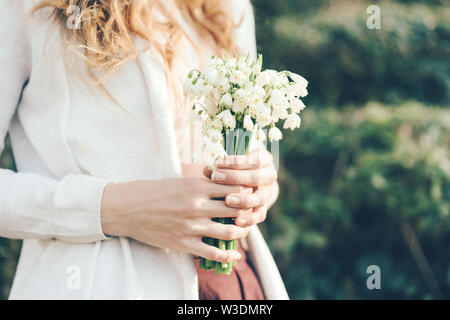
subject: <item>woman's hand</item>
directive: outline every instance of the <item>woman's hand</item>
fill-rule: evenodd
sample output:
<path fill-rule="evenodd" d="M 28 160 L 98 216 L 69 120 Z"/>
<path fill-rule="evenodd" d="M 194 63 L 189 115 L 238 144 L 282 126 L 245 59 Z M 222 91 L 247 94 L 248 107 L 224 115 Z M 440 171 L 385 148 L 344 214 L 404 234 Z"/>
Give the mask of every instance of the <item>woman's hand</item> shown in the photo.
<path fill-rule="evenodd" d="M 240 259 L 241 255 L 236 250 L 221 250 L 202 242 L 202 237 L 208 237 L 227 240 L 245 238 L 249 231 L 247 227 L 223 224 L 210 220 L 217 217 L 236 217 L 247 216 L 252 209 L 238 207 L 232 208 L 226 205 L 223 200 L 212 200 L 216 198 L 224 198 L 230 194 L 240 198 L 252 192 L 251 188 L 216 184 L 201 176 L 200 178 L 184 178 L 150 181 L 137 181 L 121 183 L 110 183 L 105 186 L 102 203 L 102 228 L 106 235 L 129 237 L 152 246 L 183 251 L 215 261 L 224 262 L 230 262 Z"/>
<path fill-rule="evenodd" d="M 254 192 L 250 193 L 234 193 L 227 195 L 225 201 L 228 206 L 241 209 L 246 209 L 247 214 L 239 216 L 236 220 L 236 225 L 243 227 L 247 227 L 264 221 L 266 217 L 268 208 L 271 204 L 270 202 L 273 197 L 275 191 L 277 178 L 277 172 L 273 163 L 273 159 L 270 153 L 265 149 L 261 148 L 253 151 L 247 155 L 241 156 L 228 156 L 217 165 L 217 168 L 213 173 L 205 167 L 204 174 L 213 181 L 219 184 L 226 185 L 243 186 L 252 187 Z"/>

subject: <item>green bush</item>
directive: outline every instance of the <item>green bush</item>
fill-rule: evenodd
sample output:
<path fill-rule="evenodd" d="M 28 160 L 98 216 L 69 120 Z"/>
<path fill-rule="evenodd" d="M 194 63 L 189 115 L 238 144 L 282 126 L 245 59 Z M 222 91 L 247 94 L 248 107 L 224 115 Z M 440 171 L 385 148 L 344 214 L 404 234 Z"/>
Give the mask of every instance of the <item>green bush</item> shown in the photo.
<path fill-rule="evenodd" d="M 449 212 L 450 193 L 449 188 L 449 111 L 425 106 L 448 107 L 450 94 L 450 45 L 449 0 L 360 1 L 342 0 L 299 1 L 295 0 L 254 0 L 258 47 L 264 56 L 266 68 L 294 70 L 310 80 L 310 93 L 306 101 L 308 108 L 298 133 L 288 134 L 281 144 L 280 197 L 263 226 L 292 298 L 302 299 L 315 298 L 449 298 L 450 287 Z M 369 291 L 366 286 L 366 268 L 371 264 L 380 265 L 382 274 L 382 290 Z M 366 27 L 367 7 L 372 4 L 380 5 L 382 30 L 370 30 Z"/>
<path fill-rule="evenodd" d="M 362 104 L 375 100 L 390 104 L 394 104 L 411 99 L 433 104 L 450 105 L 450 66 L 448 62 L 450 55 L 450 5 L 439 5 L 440 1 L 434 1 L 434 7 L 428 2 L 401 4 L 385 1 L 376 2 L 381 8 L 381 30 L 369 30 L 365 24 L 368 17 L 366 10 L 371 1 L 320 1 L 307 5 L 307 1 L 272 1 L 271 7 L 266 1 L 258 0 L 254 2 L 258 25 L 257 26 L 258 46 L 265 59 L 265 65 L 278 69 L 296 70 L 307 78 L 311 83 L 309 100 L 317 106 L 344 106 L 350 104 Z"/>
<path fill-rule="evenodd" d="M 281 144 L 280 197 L 264 225 L 265 230 L 292 298 L 302 299 L 315 298 L 339 299 L 344 298 L 449 298 L 450 280 L 450 202 L 450 111 L 425 106 L 411 101 L 398 107 L 387 107 L 374 103 L 358 109 L 311 111 L 305 112 L 299 133 L 288 134 Z M 382 277 L 382 290 L 368 290 L 366 286 L 366 268 L 372 264 L 380 266 Z"/>

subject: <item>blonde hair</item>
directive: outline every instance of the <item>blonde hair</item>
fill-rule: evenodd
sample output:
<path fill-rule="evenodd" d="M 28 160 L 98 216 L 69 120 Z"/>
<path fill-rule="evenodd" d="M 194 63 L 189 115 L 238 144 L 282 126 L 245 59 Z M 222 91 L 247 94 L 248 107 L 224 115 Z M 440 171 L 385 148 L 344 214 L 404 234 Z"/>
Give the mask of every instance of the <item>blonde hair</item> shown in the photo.
<path fill-rule="evenodd" d="M 137 57 L 138 52 L 133 37 L 137 35 L 146 40 L 149 46 L 157 51 L 162 58 L 167 72 L 171 74 L 181 38 L 185 36 L 199 52 L 197 44 L 190 38 L 176 20 L 169 10 L 158 1 L 169 1 L 167 0 L 42 0 L 34 7 L 33 12 L 45 8 L 54 8 L 53 15 L 65 23 L 69 19 L 73 18 L 73 7 L 78 9 L 76 18 L 79 23 L 72 30 L 68 29 L 72 39 L 82 50 L 82 55 L 90 67 L 110 74 L 126 62 Z M 214 51 L 218 54 L 227 53 L 237 53 L 238 49 L 234 42 L 234 31 L 237 25 L 233 20 L 232 9 L 229 1 L 221 0 L 173 0 L 173 4 L 180 10 L 184 18 L 190 23 L 203 39 L 209 39 L 215 46 Z M 163 22 L 156 19 L 155 6 L 167 19 Z"/>

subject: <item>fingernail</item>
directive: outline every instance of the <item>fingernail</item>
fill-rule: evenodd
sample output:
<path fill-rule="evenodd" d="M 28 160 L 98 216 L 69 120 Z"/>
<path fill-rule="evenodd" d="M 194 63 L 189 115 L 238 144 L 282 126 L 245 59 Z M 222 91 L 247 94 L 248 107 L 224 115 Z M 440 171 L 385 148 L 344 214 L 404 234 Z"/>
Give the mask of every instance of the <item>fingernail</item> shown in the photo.
<path fill-rule="evenodd" d="M 212 173 L 212 177 L 211 177 L 213 181 L 220 182 L 225 181 L 226 175 L 224 173 L 215 171 Z"/>
<path fill-rule="evenodd" d="M 231 205 L 236 205 L 240 203 L 240 199 L 238 197 L 232 196 L 228 196 L 227 199 L 227 203 Z"/>
<path fill-rule="evenodd" d="M 238 218 L 237 220 L 238 224 L 243 225 L 248 221 L 244 218 Z"/>
<path fill-rule="evenodd" d="M 234 255 L 234 260 L 238 260 L 242 258 L 241 254 L 238 252 L 237 251 Z"/>

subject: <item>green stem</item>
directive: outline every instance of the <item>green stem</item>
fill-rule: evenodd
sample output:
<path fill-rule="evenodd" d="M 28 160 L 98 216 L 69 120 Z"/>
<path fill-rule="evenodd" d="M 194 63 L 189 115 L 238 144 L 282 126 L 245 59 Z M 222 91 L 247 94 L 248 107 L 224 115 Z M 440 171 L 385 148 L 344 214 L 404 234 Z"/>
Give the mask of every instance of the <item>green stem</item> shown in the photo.
<path fill-rule="evenodd" d="M 242 124 L 239 122 L 234 130 L 224 129 L 223 134 L 224 136 L 223 141 L 223 145 L 229 155 L 244 155 L 248 153 L 250 141 L 253 131 L 247 138 L 246 132 L 239 130 Z M 213 269 L 215 274 L 231 274 L 233 266 L 237 264 L 237 262 L 229 263 L 222 263 L 201 258 L 200 264 L 200 268 L 208 270 Z M 238 245 L 236 239 L 228 241 L 219 239 L 207 238 L 206 237 L 205 242 L 210 245 L 217 247 L 222 250 L 238 250 Z M 215 218 L 214 221 L 225 224 L 234 224 L 234 218 Z M 230 143 L 234 141 L 234 145 Z"/>

